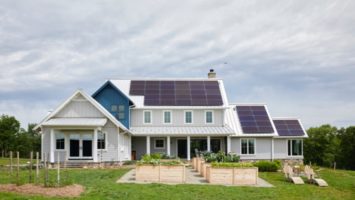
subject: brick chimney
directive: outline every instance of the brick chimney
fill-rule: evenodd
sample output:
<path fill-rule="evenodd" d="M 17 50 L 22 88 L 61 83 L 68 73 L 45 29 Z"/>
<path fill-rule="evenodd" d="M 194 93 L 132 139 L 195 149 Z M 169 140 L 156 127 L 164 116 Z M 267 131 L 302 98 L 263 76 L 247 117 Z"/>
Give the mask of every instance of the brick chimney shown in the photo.
<path fill-rule="evenodd" d="M 214 72 L 214 69 L 210 69 L 209 73 L 208 74 L 208 78 L 211 79 L 216 78 L 216 72 Z"/>

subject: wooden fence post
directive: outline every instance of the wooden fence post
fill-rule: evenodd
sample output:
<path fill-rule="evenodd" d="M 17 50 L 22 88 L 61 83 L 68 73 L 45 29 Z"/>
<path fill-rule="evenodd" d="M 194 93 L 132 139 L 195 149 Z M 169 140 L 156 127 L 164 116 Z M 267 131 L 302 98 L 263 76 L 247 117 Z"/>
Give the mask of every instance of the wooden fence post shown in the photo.
<path fill-rule="evenodd" d="M 13 153 L 14 152 L 10 151 L 10 173 L 12 176 L 13 172 Z"/>
<path fill-rule="evenodd" d="M 30 154 L 30 162 L 29 177 L 29 183 L 32 183 L 32 175 L 33 161 L 33 151 L 31 151 Z"/>
<path fill-rule="evenodd" d="M 17 175 L 16 173 L 17 180 L 17 184 L 21 183 L 19 181 L 19 153 L 17 150 L 16 154 L 17 152 Z"/>
<path fill-rule="evenodd" d="M 39 180 L 38 182 L 39 176 L 39 152 L 36 152 L 36 181 L 38 184 Z"/>
<path fill-rule="evenodd" d="M 60 185 L 60 159 L 59 161 L 60 157 L 59 152 L 57 152 L 57 183 L 59 187 Z"/>

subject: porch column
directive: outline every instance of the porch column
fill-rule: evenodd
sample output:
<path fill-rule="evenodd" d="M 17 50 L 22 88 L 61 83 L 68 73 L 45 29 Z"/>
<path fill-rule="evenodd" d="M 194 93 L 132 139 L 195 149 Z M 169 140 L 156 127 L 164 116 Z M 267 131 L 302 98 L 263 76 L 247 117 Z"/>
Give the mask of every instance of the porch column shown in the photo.
<path fill-rule="evenodd" d="M 54 153 L 55 149 L 54 151 L 55 147 L 55 135 L 54 130 L 52 127 L 50 130 L 50 159 L 49 157 L 50 163 L 54 163 Z"/>
<path fill-rule="evenodd" d="M 190 160 L 191 159 L 190 150 L 190 136 L 187 136 L 187 160 Z"/>
<path fill-rule="evenodd" d="M 227 136 L 227 153 L 230 153 L 231 151 L 231 137 L 229 136 Z"/>
<path fill-rule="evenodd" d="M 170 144 L 170 136 L 167 136 L 167 154 L 169 157 L 171 153 Z"/>
<path fill-rule="evenodd" d="M 211 150 L 211 143 L 210 138 L 211 140 L 210 136 L 207 136 L 207 152 L 210 152 Z"/>
<path fill-rule="evenodd" d="M 146 136 L 146 154 L 149 155 L 150 155 L 150 136 Z"/>
<path fill-rule="evenodd" d="M 98 133 L 98 129 L 96 128 L 94 129 L 93 142 L 93 161 L 96 162 L 98 161 L 98 157 L 97 146 Z"/>

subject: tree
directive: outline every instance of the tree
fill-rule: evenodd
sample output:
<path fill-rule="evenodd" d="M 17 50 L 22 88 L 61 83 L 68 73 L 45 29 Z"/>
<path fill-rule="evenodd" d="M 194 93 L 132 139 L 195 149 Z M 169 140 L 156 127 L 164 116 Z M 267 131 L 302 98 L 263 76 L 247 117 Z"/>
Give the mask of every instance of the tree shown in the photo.
<path fill-rule="evenodd" d="M 337 159 L 338 166 L 342 168 L 355 170 L 355 160 L 353 157 L 355 154 L 355 126 L 352 126 L 345 129 L 341 129 L 338 136 L 340 141 L 339 150 L 338 154 Z"/>
<path fill-rule="evenodd" d="M 324 166 L 331 167 L 335 161 L 338 154 L 339 140 L 337 137 L 337 128 L 330 125 L 321 125 L 323 126 L 309 128 L 307 132 L 309 137 L 309 138 L 305 139 L 304 144 L 304 155 L 305 163 L 311 162 L 320 165 Z"/>
<path fill-rule="evenodd" d="M 19 132 L 20 128 L 20 123 L 15 117 L 6 115 L 1 115 L 0 120 L 0 150 L 3 151 L 7 152 L 14 149 L 14 143 L 16 139 L 16 134 Z"/>

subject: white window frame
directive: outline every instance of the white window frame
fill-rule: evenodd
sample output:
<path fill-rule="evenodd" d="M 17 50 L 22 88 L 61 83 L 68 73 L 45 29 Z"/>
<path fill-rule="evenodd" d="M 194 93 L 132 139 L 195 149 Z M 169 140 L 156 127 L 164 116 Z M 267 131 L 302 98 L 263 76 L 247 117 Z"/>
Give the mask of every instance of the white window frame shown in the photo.
<path fill-rule="evenodd" d="M 163 110 L 163 124 L 172 124 L 173 118 L 172 114 L 172 110 Z M 165 122 L 165 112 L 169 112 L 170 114 L 170 122 L 168 123 Z"/>
<path fill-rule="evenodd" d="M 214 111 L 212 110 L 205 110 L 204 114 L 205 116 L 205 124 L 214 124 Z M 207 112 L 211 112 L 212 114 L 212 122 L 207 122 Z"/>
<path fill-rule="evenodd" d="M 303 151 L 303 139 L 299 139 L 296 138 L 292 139 L 287 139 L 286 146 L 287 156 L 290 157 L 297 157 L 295 158 L 299 157 L 297 158 L 303 157 L 304 152 Z M 292 141 L 295 140 L 300 140 L 301 142 L 301 155 L 293 155 L 292 152 Z M 289 148 L 288 144 L 290 140 L 291 142 L 290 141 L 291 147 L 291 155 L 288 154 L 288 146 Z"/>
<path fill-rule="evenodd" d="M 193 115 L 194 115 L 192 110 L 184 110 L 184 124 L 193 124 L 194 119 L 193 121 Z M 187 112 L 191 112 L 191 123 L 187 123 L 186 120 L 186 114 Z"/>
<path fill-rule="evenodd" d="M 152 114 L 152 110 L 143 110 L 143 124 L 152 124 L 153 118 Z M 150 123 L 146 122 L 145 117 L 145 113 L 148 112 L 150 113 L 150 122 L 148 122 Z"/>
<path fill-rule="evenodd" d="M 166 146 L 166 142 L 164 138 L 155 138 L 154 141 L 154 149 L 165 149 Z M 163 142 L 163 147 L 158 147 L 156 146 L 157 142 L 156 144 L 157 140 L 162 140 Z"/>
<path fill-rule="evenodd" d="M 103 149 L 99 149 L 97 145 L 96 147 L 98 152 L 99 151 L 107 151 L 108 141 L 108 136 L 107 138 L 108 134 L 105 132 L 103 132 L 99 133 L 98 131 L 97 136 L 97 141 L 96 142 L 98 146 L 99 135 L 102 134 L 104 134 L 105 144 L 105 148 Z"/>
<path fill-rule="evenodd" d="M 240 155 L 247 156 L 255 156 L 256 154 L 256 138 L 240 138 Z M 247 140 L 247 154 L 243 154 L 242 151 L 242 140 Z M 254 140 L 254 153 L 252 154 L 249 153 L 249 140 Z"/>
<path fill-rule="evenodd" d="M 55 150 L 58 151 L 66 151 L 67 144 L 66 143 L 66 135 L 64 133 L 60 132 L 56 132 L 55 135 Z M 64 148 L 62 149 L 57 149 L 57 134 L 61 134 L 65 137 L 63 138 L 64 140 Z"/>

